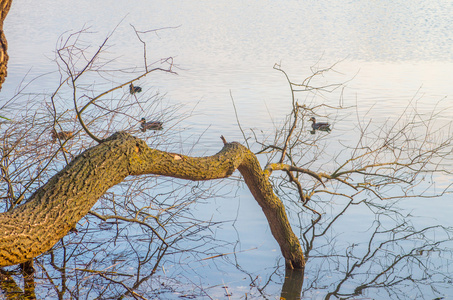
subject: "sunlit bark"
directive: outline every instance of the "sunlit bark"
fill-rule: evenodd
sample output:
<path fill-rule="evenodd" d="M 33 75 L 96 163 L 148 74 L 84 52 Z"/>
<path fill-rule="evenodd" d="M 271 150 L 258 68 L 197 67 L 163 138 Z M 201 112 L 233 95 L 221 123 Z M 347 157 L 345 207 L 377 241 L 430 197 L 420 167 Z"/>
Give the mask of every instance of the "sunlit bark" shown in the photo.
<path fill-rule="evenodd" d="M 27 203 L 0 215 L 0 266 L 14 265 L 24 262 L 41 254 L 48 250 L 60 239 L 66 235 L 108 189 L 123 181 L 126 176 L 146 174 L 153 174 L 191 180 L 206 180 L 229 177 L 237 168 L 241 173 L 252 193 L 262 208 L 269 222 L 273 234 L 280 246 L 289 268 L 304 268 L 304 259 L 300 244 L 290 227 L 283 204 L 274 194 L 271 186 L 253 153 L 239 143 L 226 143 L 221 151 L 213 156 L 197 158 L 151 149 L 141 140 L 124 133 L 117 133 L 98 145 L 83 152 L 31 196 Z"/>
<path fill-rule="evenodd" d="M 1 90 L 2 85 L 6 78 L 7 74 L 7 67 L 8 57 L 9 59 L 7 52 L 7 42 L 3 29 L 3 23 L 8 13 L 11 6 L 12 0 L 0 0 L 0 88 Z"/>

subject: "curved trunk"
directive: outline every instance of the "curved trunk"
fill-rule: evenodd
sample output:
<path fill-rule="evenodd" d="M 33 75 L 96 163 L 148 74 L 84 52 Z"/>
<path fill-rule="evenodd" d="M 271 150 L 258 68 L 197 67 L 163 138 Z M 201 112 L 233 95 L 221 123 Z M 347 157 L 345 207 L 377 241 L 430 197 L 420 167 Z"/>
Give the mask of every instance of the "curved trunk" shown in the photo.
<path fill-rule="evenodd" d="M 241 172 L 249 188 L 266 215 L 273 235 L 279 244 L 289 268 L 304 268 L 304 259 L 299 241 L 291 229 L 282 201 L 273 193 L 272 186 L 266 178 L 254 154 L 238 143 L 226 143 L 221 151 L 213 156 L 197 158 L 151 149 L 141 140 L 124 133 L 116 133 L 102 143 L 87 150 L 78 156 L 62 170 L 55 175 L 43 186 L 34 193 L 26 203 L 10 211 L 0 214 L 0 266 L 19 264 L 37 256 L 48 250 L 60 239 L 66 235 L 108 189 L 121 182 L 128 175 L 155 174 L 191 180 L 206 180 L 228 177 L 237 169 Z"/>

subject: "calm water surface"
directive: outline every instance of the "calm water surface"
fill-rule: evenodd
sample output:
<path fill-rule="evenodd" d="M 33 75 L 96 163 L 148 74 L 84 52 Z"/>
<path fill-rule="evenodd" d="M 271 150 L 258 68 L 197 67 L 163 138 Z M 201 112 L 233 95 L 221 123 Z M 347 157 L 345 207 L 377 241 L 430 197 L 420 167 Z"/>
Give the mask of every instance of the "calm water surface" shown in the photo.
<path fill-rule="evenodd" d="M 152 74 L 140 82 L 144 88 L 164 92 L 169 102 L 184 104 L 187 109 L 195 108 L 194 116 L 179 124 L 195 135 L 205 132 L 194 150 L 195 154 L 210 154 L 221 148 L 220 135 L 243 142 L 242 134 L 238 129 L 230 94 L 234 99 L 242 126 L 270 133 L 283 121 L 291 106 L 291 96 L 284 75 L 272 68 L 278 62 L 292 78 L 299 81 L 310 75 L 310 67 L 325 68 L 339 62 L 334 72 L 324 78 L 322 82 L 335 83 L 348 81 L 341 97 L 344 106 L 355 106 L 348 111 L 328 114 L 335 126 L 331 137 L 347 140 L 358 119 L 373 120 L 377 125 L 396 120 L 408 106 L 417 108 L 420 113 L 427 114 L 436 108 L 443 111 L 438 121 L 444 124 L 453 117 L 453 1 L 187 1 L 61 1 L 57 4 L 46 0 L 39 3 L 24 0 L 14 2 L 4 27 L 8 38 L 10 59 L 7 80 L 3 88 L 0 102 L 12 96 L 28 71 L 26 81 L 41 74 L 55 71 L 54 50 L 59 37 L 66 31 L 88 27 L 95 33 L 86 37 L 86 42 L 99 45 L 108 33 L 118 26 L 111 39 L 112 50 L 106 54 L 115 57 L 117 66 L 141 66 L 142 48 L 129 23 L 141 30 L 172 27 L 147 36 L 149 60 L 173 56 L 179 75 Z M 259 207 L 245 188 L 234 199 L 220 199 L 196 207 L 201 216 L 222 220 L 237 219 L 233 227 L 228 223 L 217 230 L 216 235 L 227 240 L 241 240 L 241 249 L 259 248 L 240 255 L 243 268 L 265 277 L 281 255 Z M 212 286 L 227 283 L 238 298 L 248 284 L 245 275 L 227 264 L 212 265 L 207 263 L 202 269 L 195 272 L 193 281 Z M 436 201 L 427 209 L 422 201 L 407 202 L 407 209 L 420 215 L 420 222 L 429 223 L 432 217 L 446 226 L 451 226 L 450 210 L 442 209 L 451 197 Z M 369 215 L 358 210 L 349 222 L 345 222 L 335 229 L 344 235 L 338 239 L 340 244 L 356 233 L 346 231 L 368 221 Z M 310 94 L 298 96 L 298 103 L 339 105 L 340 95 L 338 91 L 321 98 Z M 52 91 L 57 84 L 49 79 L 57 78 L 54 73 L 30 85 L 37 94 Z M 307 292 L 307 298 L 321 298 L 325 295 L 321 292 Z M 279 282 L 269 285 L 279 294 Z M 220 298 L 224 297 L 222 288 L 213 294 Z M 447 289 L 440 294 L 453 296 L 453 290 Z M 294 223 L 297 224 L 297 214 L 289 211 Z"/>

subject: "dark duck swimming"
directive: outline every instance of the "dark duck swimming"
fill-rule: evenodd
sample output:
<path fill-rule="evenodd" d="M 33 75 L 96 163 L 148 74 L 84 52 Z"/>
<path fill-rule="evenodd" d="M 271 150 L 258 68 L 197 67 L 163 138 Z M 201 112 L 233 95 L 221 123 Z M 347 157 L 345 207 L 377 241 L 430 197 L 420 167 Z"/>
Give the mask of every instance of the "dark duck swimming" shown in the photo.
<path fill-rule="evenodd" d="M 313 130 L 330 131 L 330 124 L 327 122 L 316 122 L 316 118 L 311 116 L 310 121 L 312 121 L 312 125 L 311 125 Z"/>
<path fill-rule="evenodd" d="M 146 118 L 142 118 L 140 122 L 141 124 L 141 131 L 144 132 L 147 130 L 162 130 L 163 128 L 163 123 L 159 121 L 152 121 L 146 122 Z"/>

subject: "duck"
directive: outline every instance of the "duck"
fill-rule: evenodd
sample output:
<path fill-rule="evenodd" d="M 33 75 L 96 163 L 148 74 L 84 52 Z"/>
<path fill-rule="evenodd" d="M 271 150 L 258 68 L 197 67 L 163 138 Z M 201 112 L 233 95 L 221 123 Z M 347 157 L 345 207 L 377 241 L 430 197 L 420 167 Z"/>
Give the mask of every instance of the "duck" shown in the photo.
<path fill-rule="evenodd" d="M 311 116 L 310 121 L 312 121 L 312 125 L 313 130 L 330 131 L 330 124 L 326 122 L 316 122 L 316 118 Z"/>
<path fill-rule="evenodd" d="M 138 86 L 134 86 L 131 82 L 130 86 L 129 84 L 130 94 L 133 94 L 142 92 L 142 88 Z"/>
<path fill-rule="evenodd" d="M 154 121 L 146 122 L 146 118 L 142 118 L 140 122 L 141 124 L 141 131 L 144 132 L 147 130 L 162 130 L 163 128 L 163 123 L 159 121 Z"/>
<path fill-rule="evenodd" d="M 62 140 L 66 140 L 72 137 L 73 136 L 73 132 L 71 131 L 64 131 L 58 132 L 53 128 L 51 131 L 52 142 L 56 142 L 57 139 Z"/>

